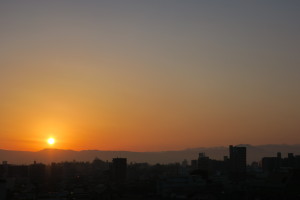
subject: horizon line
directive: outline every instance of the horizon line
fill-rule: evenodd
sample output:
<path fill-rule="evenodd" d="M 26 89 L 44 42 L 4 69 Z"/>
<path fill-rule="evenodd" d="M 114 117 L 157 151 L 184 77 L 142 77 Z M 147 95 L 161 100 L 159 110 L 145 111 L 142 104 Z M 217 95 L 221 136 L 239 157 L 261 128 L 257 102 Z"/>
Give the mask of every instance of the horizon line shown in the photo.
<path fill-rule="evenodd" d="M 122 150 L 109 150 L 91 149 L 86 149 L 78 150 L 68 149 L 50 148 L 44 148 L 36 151 L 26 150 L 22 150 L 6 149 L 2 149 L 1 147 L 0 151 L 7 151 L 26 152 L 30 152 L 34 153 L 46 150 L 53 150 L 72 151 L 76 152 L 85 151 L 96 151 L 115 152 L 135 152 L 139 153 L 156 152 L 162 152 L 179 151 L 183 151 L 195 149 L 200 149 L 221 148 L 228 148 L 228 146 L 232 145 L 231 143 L 230 145 L 224 146 L 225 145 L 221 146 L 201 147 L 191 147 L 183 149 L 175 150 L 166 150 L 148 151 L 140 151 Z M 257 145 L 247 144 L 237 144 L 232 146 L 273 146 L 271 145 L 280 146 L 296 146 L 300 145 L 300 143 L 294 144 L 287 144 L 284 143 L 280 144 L 261 144 Z"/>

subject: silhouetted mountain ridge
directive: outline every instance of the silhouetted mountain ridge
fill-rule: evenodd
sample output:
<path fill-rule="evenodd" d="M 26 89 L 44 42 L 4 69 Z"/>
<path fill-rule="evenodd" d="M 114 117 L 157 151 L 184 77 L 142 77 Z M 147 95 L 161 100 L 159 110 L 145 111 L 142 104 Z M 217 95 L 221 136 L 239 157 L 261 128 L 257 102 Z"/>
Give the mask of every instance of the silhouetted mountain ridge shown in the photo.
<path fill-rule="evenodd" d="M 93 161 L 96 157 L 102 160 L 107 161 L 105 160 L 111 161 L 115 157 L 126 157 L 129 162 L 147 162 L 151 164 L 160 163 L 167 163 L 182 162 L 185 158 L 189 161 L 193 159 L 197 159 L 200 152 L 204 152 L 208 156 L 213 159 L 222 160 L 224 156 L 228 156 L 228 147 L 220 146 L 216 147 L 208 147 L 190 148 L 182 150 L 172 151 L 145 152 L 123 151 L 85 150 L 78 151 L 65 149 L 44 149 L 36 152 L 7 150 L 0 149 L 0 161 L 7 161 L 14 164 L 26 164 L 33 163 L 33 161 L 44 163 L 71 161 L 75 160 L 78 161 Z M 258 145 L 256 146 L 248 144 L 241 144 L 240 146 L 247 146 L 247 159 L 248 163 L 255 161 L 260 161 L 262 157 L 276 156 L 276 152 L 281 152 L 283 157 L 287 157 L 287 153 L 293 153 L 296 155 L 300 155 L 300 144 L 293 145 L 279 144 Z"/>

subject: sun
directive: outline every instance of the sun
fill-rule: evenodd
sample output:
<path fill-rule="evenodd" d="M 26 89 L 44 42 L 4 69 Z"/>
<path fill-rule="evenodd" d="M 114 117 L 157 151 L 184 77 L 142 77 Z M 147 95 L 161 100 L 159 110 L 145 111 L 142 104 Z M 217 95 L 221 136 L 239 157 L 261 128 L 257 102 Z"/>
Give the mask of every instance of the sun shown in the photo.
<path fill-rule="evenodd" d="M 53 145 L 55 143 L 55 139 L 53 138 L 49 138 L 47 141 L 49 145 Z"/>

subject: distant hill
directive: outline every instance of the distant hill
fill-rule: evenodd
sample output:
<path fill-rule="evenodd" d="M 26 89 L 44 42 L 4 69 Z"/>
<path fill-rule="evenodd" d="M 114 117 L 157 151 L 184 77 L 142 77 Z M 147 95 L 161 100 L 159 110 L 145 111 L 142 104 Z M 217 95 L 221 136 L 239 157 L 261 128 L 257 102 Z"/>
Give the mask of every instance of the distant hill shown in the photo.
<path fill-rule="evenodd" d="M 125 157 L 128 159 L 128 163 L 133 162 L 147 162 L 151 164 L 160 163 L 166 164 L 167 163 L 182 162 L 185 158 L 189 161 L 193 159 L 197 159 L 200 152 L 204 152 L 208 156 L 213 159 L 222 160 L 224 156 L 228 156 L 228 147 L 211 147 L 207 148 L 199 148 L 187 149 L 179 151 L 144 152 L 118 151 L 83 150 L 83 151 L 64 150 L 58 149 L 45 149 L 37 152 L 21 151 L 0 150 L 0 161 L 7 161 L 13 164 L 26 164 L 33 163 L 33 161 L 44 163 L 67 161 L 93 161 L 96 157 L 104 161 L 108 160 L 109 161 L 116 157 Z M 262 157 L 275 156 L 277 152 L 281 152 L 283 157 L 287 157 L 287 153 L 293 153 L 296 155 L 300 155 L 300 145 L 261 145 L 257 146 L 247 145 L 239 145 L 247 147 L 247 162 L 250 163 L 254 161 L 260 161 Z"/>

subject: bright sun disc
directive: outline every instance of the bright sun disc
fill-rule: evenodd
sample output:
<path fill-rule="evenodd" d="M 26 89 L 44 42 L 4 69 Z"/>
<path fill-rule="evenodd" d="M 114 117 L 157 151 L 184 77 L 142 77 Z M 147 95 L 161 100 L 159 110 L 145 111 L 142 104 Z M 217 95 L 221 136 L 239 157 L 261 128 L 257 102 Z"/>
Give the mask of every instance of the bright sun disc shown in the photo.
<path fill-rule="evenodd" d="M 49 145 L 53 145 L 55 142 L 54 138 L 49 138 L 47 142 L 48 142 Z"/>

